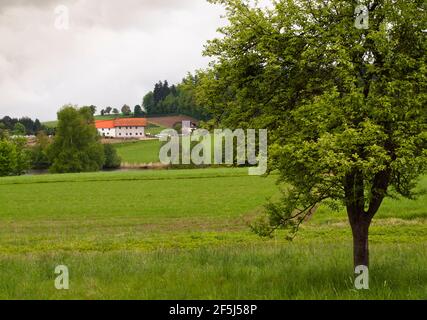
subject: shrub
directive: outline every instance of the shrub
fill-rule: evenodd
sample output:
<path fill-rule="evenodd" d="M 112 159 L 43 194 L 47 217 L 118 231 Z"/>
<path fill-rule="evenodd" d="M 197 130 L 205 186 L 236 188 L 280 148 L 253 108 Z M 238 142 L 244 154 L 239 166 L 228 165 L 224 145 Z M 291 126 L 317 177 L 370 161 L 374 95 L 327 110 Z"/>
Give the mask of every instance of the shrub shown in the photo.
<path fill-rule="evenodd" d="M 106 169 L 116 169 L 120 167 L 121 163 L 121 158 L 118 156 L 116 148 L 113 145 L 109 144 L 105 144 L 104 147 L 105 162 L 103 168 Z"/>
<path fill-rule="evenodd" d="M 21 138 L 14 139 L 4 138 L 0 140 L 0 176 L 5 176 L 20 175 L 24 173 L 30 168 L 30 155 L 29 151 L 26 147 L 26 140 Z"/>

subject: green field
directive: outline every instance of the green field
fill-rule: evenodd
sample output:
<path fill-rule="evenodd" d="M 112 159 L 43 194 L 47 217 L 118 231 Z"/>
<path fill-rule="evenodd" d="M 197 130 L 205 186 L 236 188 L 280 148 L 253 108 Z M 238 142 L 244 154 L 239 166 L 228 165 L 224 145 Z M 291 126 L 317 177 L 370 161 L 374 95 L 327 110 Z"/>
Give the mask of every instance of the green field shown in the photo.
<path fill-rule="evenodd" d="M 149 123 L 147 127 L 145 129 L 145 133 L 150 135 L 153 136 L 160 134 L 162 131 L 167 129 L 166 127 L 160 126 L 150 123 Z M 149 122 L 149 119 L 148 120 Z"/>
<path fill-rule="evenodd" d="M 141 164 L 156 163 L 160 162 L 159 158 L 159 154 L 162 143 L 158 140 L 147 140 L 143 141 L 136 141 L 128 142 L 117 144 L 115 146 L 119 155 L 122 159 L 122 163 L 137 164 Z"/>
<path fill-rule="evenodd" d="M 117 150 L 119 155 L 122 159 L 122 163 L 133 164 L 138 164 L 159 163 L 160 161 L 159 159 L 160 149 L 164 142 L 157 140 L 148 140 L 146 141 L 131 141 L 115 144 Z M 211 163 L 214 163 L 214 144 L 212 144 L 211 157 Z M 165 128 L 158 127 L 157 130 L 159 133 Z M 145 129 L 148 133 L 149 128 Z"/>
<path fill-rule="evenodd" d="M 371 290 L 362 292 L 353 290 L 352 271 L 351 233 L 344 213 L 331 213 L 322 207 L 313 219 L 305 225 L 296 239 L 291 243 L 284 241 L 282 232 L 270 240 L 261 239 L 250 232 L 247 223 L 260 212 L 267 199 L 277 195 L 276 177 L 249 177 L 246 169 L 206 169 L 200 170 L 138 171 L 14 177 L 0 179 L 0 299 L 77 299 L 81 298 L 98 299 L 267 299 L 338 299 L 427 299 L 427 196 L 422 196 L 416 201 L 387 200 L 371 229 Z M 54 287 L 54 268 L 62 263 L 70 268 L 70 291 L 57 291 Z M 427 187 L 427 177 L 421 181 L 421 187 Z"/>
<path fill-rule="evenodd" d="M 43 125 L 47 127 L 48 128 L 56 128 L 58 123 L 58 121 L 46 121 L 48 122 L 43 122 Z"/>

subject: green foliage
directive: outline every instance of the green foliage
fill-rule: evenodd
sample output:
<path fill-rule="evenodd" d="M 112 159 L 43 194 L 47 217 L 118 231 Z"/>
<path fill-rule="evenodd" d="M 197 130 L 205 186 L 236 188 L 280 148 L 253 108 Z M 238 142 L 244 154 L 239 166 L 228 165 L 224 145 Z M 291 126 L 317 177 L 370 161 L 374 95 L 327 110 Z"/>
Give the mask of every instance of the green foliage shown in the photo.
<path fill-rule="evenodd" d="M 157 111 L 155 110 L 154 95 L 151 91 L 145 95 L 143 99 L 143 105 L 145 109 L 149 115 L 153 114 Z"/>
<path fill-rule="evenodd" d="M 173 128 L 177 133 L 182 134 L 182 123 L 179 123 L 175 124 Z"/>
<path fill-rule="evenodd" d="M 231 128 L 269 128 L 270 150 L 270 170 L 279 169 L 281 181 L 289 184 L 282 201 L 268 206 L 269 215 L 263 233 L 272 233 L 276 228 L 290 227 L 294 230 L 310 214 L 310 210 L 318 203 L 329 200 L 336 207 L 337 202 L 347 207 L 353 225 L 357 225 L 362 219 L 369 223 L 387 195 L 412 197 L 417 178 L 426 170 L 427 158 L 426 67 L 426 16 L 422 0 L 377 1 L 369 3 L 370 25 L 368 30 L 354 28 L 356 2 L 340 1 L 277 1 L 272 9 L 253 8 L 247 1 L 223 0 L 211 2 L 224 4 L 230 24 L 220 29 L 225 37 L 210 41 L 205 53 L 217 61 L 210 70 L 198 73 L 202 81 L 196 92 L 200 103 L 208 107 L 212 114 L 214 124 Z"/>
<path fill-rule="evenodd" d="M 89 106 L 90 110 L 91 108 L 92 115 L 95 115 L 97 110 L 97 107 L 93 105 Z"/>
<path fill-rule="evenodd" d="M 121 110 L 124 115 L 130 115 L 132 113 L 131 109 L 128 105 L 124 105 Z"/>
<path fill-rule="evenodd" d="M 6 176 L 21 175 L 30 168 L 30 155 L 28 150 L 26 147 L 26 138 L 18 138 L 10 139 L 5 137 L 0 140 L 0 176 Z"/>
<path fill-rule="evenodd" d="M 18 122 L 19 123 L 16 123 L 13 130 L 13 134 L 17 136 L 25 136 L 26 132 L 26 129 L 24 125 Z"/>
<path fill-rule="evenodd" d="M 145 112 L 142 110 L 141 106 L 137 105 L 134 108 L 134 116 L 137 117 L 143 117 L 145 116 Z"/>
<path fill-rule="evenodd" d="M 5 176 L 12 175 L 15 171 L 17 160 L 17 158 L 16 149 L 14 145 L 11 141 L 6 140 L 2 139 L 4 140 L 0 140 L 0 176 Z"/>
<path fill-rule="evenodd" d="M 167 81 L 156 83 L 153 91 L 146 94 L 143 99 L 143 105 L 148 115 L 158 115 L 183 114 L 194 117 L 198 119 L 206 120 L 207 116 L 206 111 L 197 103 L 195 94 L 199 81 L 198 77 L 188 74 L 180 84 L 169 86 Z"/>
<path fill-rule="evenodd" d="M 49 160 L 48 153 L 48 149 L 50 145 L 50 140 L 48 136 L 43 132 L 40 132 L 37 136 L 37 138 L 35 146 L 31 149 L 32 157 L 32 168 L 35 169 L 40 170 L 47 169 L 50 167 L 51 163 Z"/>
<path fill-rule="evenodd" d="M 5 124 L 1 122 L 0 123 L 0 140 L 2 139 L 6 139 L 8 136 L 8 131 Z"/>
<path fill-rule="evenodd" d="M 52 164 L 49 170 L 53 173 L 79 172 L 96 171 L 101 169 L 104 163 L 104 150 L 95 127 L 92 111 L 88 106 L 80 109 L 69 105 L 63 107 L 58 113 L 58 121 L 57 132 L 54 141 L 48 150 L 48 154 L 49 160 Z"/>
<path fill-rule="evenodd" d="M 346 224 L 347 218 L 344 212 L 332 214 L 324 207 L 302 228 L 292 244 L 285 242 L 279 230 L 273 239 L 261 239 L 248 231 L 246 223 L 259 211 L 266 198 L 276 194 L 275 177 L 252 177 L 247 175 L 247 169 L 206 169 L 202 170 L 153 170 L 11 177 L 0 179 L 0 221 L 1 229 L 0 264 L 0 299 L 81 299 L 223 299 L 420 299 L 425 299 L 427 280 L 426 260 L 427 222 L 427 194 L 415 201 L 387 199 L 371 230 L 372 248 L 376 251 L 370 270 L 370 290 L 354 291 L 354 282 L 349 275 L 351 268 L 348 251 L 351 246 L 351 233 Z M 58 291 L 52 284 L 55 277 L 53 269 L 59 262 L 73 270 L 71 290 Z M 427 177 L 423 177 L 422 186 L 427 188 Z M 169 284 L 162 289 L 158 284 L 165 281 Z"/>
<path fill-rule="evenodd" d="M 5 130 L 10 132 L 14 135 L 34 135 L 43 130 L 46 131 L 49 129 L 42 125 L 38 119 L 33 120 L 27 117 L 19 118 L 20 119 L 8 117 L 7 115 L 0 120 L 0 133 Z"/>
<path fill-rule="evenodd" d="M 118 156 L 116 148 L 111 144 L 105 144 L 104 147 L 104 152 L 105 158 L 104 169 L 116 169 L 120 167 L 121 163 L 121 158 Z"/>

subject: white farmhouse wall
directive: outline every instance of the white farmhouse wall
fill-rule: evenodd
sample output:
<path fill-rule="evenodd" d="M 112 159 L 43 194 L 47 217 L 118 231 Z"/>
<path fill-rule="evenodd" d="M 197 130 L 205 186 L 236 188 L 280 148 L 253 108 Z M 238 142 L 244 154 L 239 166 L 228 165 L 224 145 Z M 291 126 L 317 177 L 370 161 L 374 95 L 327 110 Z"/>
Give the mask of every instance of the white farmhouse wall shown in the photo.
<path fill-rule="evenodd" d="M 99 128 L 97 129 L 101 137 L 108 137 L 115 138 L 116 136 L 116 129 L 114 128 Z"/>
<path fill-rule="evenodd" d="M 125 126 L 121 126 L 123 127 L 116 127 L 116 138 L 144 138 L 145 136 L 145 127 Z"/>

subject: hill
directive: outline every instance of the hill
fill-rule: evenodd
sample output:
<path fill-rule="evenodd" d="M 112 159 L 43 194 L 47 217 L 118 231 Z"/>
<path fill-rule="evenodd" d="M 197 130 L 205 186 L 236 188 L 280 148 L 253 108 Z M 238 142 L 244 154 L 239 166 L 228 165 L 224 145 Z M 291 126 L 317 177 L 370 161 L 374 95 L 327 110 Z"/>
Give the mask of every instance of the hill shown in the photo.
<path fill-rule="evenodd" d="M 147 117 L 148 123 L 151 124 L 151 128 L 159 127 L 163 129 L 168 128 L 173 128 L 174 125 L 183 121 L 190 121 L 198 125 L 200 121 L 192 117 L 187 116 L 183 115 L 174 115 L 171 116 Z M 103 116 L 99 115 L 95 116 L 95 120 L 108 120 L 118 118 L 131 118 L 134 116 L 128 116 L 120 114 L 121 115 L 105 115 Z M 55 128 L 57 125 L 57 121 L 47 121 L 42 124 L 50 128 Z M 158 132 L 153 133 L 157 134 Z"/>

